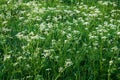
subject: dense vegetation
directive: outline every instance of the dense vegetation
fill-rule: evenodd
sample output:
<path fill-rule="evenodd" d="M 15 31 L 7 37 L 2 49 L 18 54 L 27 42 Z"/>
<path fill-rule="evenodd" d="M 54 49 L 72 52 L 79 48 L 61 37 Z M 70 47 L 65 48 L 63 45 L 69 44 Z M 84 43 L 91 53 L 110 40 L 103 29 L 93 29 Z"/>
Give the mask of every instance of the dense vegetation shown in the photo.
<path fill-rule="evenodd" d="M 0 80 L 120 80 L 120 9 L 119 0 L 61 0 L 0 0 Z"/>

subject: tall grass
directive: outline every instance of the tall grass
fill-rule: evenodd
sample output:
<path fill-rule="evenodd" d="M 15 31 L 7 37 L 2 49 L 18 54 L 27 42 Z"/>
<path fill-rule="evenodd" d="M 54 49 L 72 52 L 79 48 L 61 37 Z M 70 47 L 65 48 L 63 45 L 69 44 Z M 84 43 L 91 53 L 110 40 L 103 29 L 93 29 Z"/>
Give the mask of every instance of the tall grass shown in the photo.
<path fill-rule="evenodd" d="M 120 80 L 120 17 L 120 9 L 117 1 L 107 0 L 102 0 L 100 1 L 94 0 L 40 0 L 42 1 L 37 0 L 2 0 L 0 3 L 0 61 L 0 80 Z"/>

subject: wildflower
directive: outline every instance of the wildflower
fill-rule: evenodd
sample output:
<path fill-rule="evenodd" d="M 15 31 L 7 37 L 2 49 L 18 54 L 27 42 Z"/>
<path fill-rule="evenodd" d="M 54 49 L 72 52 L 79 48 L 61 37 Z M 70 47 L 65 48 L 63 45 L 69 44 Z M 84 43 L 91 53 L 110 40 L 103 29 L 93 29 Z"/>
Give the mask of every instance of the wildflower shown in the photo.
<path fill-rule="evenodd" d="M 19 17 L 19 20 L 23 20 L 25 18 L 23 17 Z"/>
<path fill-rule="evenodd" d="M 108 37 L 105 36 L 101 37 L 103 40 L 107 40 L 105 39 Z"/>
<path fill-rule="evenodd" d="M 20 56 L 16 59 L 19 60 L 20 60 L 24 57 Z"/>
<path fill-rule="evenodd" d="M 116 34 L 120 36 L 120 32 L 116 32 L 118 33 Z"/>
<path fill-rule="evenodd" d="M 50 71 L 51 69 L 52 68 L 47 68 L 46 71 Z"/>
<path fill-rule="evenodd" d="M 28 64 L 25 65 L 27 66 L 25 67 L 30 68 L 30 65 Z"/>
<path fill-rule="evenodd" d="M 53 19 L 56 23 L 58 20 L 58 18 L 57 17 L 53 17 Z"/>
<path fill-rule="evenodd" d="M 89 22 L 84 22 L 83 25 L 89 25 Z"/>
<path fill-rule="evenodd" d="M 117 51 L 119 49 L 117 48 L 119 47 L 115 46 L 110 49 Z"/>
<path fill-rule="evenodd" d="M 90 34 L 89 37 L 89 39 L 98 39 L 98 36 L 95 36 Z"/>
<path fill-rule="evenodd" d="M 79 10 L 75 10 L 76 13 L 80 13 L 80 11 Z"/>
<path fill-rule="evenodd" d="M 118 58 L 118 61 L 120 61 L 120 58 Z"/>
<path fill-rule="evenodd" d="M 71 59 L 66 59 L 65 63 L 65 67 L 69 67 L 69 66 L 73 65 L 73 61 L 72 63 Z"/>
<path fill-rule="evenodd" d="M 64 40 L 64 43 L 67 43 L 68 41 L 69 40 Z"/>
<path fill-rule="evenodd" d="M 120 23 L 120 20 L 117 20 L 118 23 Z"/>
<path fill-rule="evenodd" d="M 20 39 L 24 36 L 23 34 L 19 32 L 19 33 L 16 34 L 16 37 Z"/>
<path fill-rule="evenodd" d="M 64 68 L 63 70 L 63 67 L 60 67 L 59 70 L 60 73 L 63 72 Z"/>
<path fill-rule="evenodd" d="M 78 30 L 74 30 L 73 33 L 78 34 L 80 32 Z"/>
<path fill-rule="evenodd" d="M 55 45 L 56 44 L 56 40 L 54 38 L 52 41 L 52 45 Z"/>
<path fill-rule="evenodd" d="M 5 56 L 4 54 L 4 60 L 5 62 L 8 58 L 9 60 L 11 56 L 6 54 Z"/>
<path fill-rule="evenodd" d="M 33 36 L 34 34 L 34 32 L 30 32 L 29 35 L 29 36 Z"/>
<path fill-rule="evenodd" d="M 109 62 L 110 67 L 113 63 L 113 60 L 112 60 L 110 61 Z"/>
<path fill-rule="evenodd" d="M 98 42 L 96 41 L 92 44 L 95 46 L 99 45 L 98 44 Z"/>
<path fill-rule="evenodd" d="M 31 36 L 31 39 L 39 39 L 40 38 L 39 35 L 34 35 L 36 36 Z"/>
<path fill-rule="evenodd" d="M 68 40 L 69 39 L 73 36 L 69 33 L 68 35 L 67 35 Z"/>
<path fill-rule="evenodd" d="M 44 58 L 52 56 L 51 55 L 51 54 L 50 50 L 44 50 L 42 55 L 43 55 Z"/>
<path fill-rule="evenodd" d="M 3 21 L 2 25 L 3 23 L 3 25 L 8 23 L 8 21 Z"/>
<path fill-rule="evenodd" d="M 103 61 L 107 60 L 103 58 L 102 61 Z"/>
<path fill-rule="evenodd" d="M 18 64 L 18 62 L 16 62 L 12 64 L 14 65 L 12 66 L 17 66 Z"/>

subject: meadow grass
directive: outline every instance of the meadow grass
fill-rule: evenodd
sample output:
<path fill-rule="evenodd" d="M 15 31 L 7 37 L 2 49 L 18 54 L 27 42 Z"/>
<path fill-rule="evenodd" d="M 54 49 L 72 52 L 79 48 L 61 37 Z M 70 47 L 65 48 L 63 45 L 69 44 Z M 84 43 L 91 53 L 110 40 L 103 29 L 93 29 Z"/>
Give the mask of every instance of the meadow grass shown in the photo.
<path fill-rule="evenodd" d="M 120 9 L 119 0 L 61 0 L 0 0 L 0 80 L 120 80 Z"/>

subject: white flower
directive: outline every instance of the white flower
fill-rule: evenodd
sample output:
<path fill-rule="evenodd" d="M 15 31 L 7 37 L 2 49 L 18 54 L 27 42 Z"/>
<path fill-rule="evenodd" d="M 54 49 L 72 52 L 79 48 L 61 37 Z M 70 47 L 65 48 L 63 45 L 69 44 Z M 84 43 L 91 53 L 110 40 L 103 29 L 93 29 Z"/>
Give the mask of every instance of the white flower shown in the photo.
<path fill-rule="evenodd" d="M 64 40 L 64 43 L 67 43 L 68 41 L 69 40 Z"/>
<path fill-rule="evenodd" d="M 57 17 L 53 17 L 53 19 L 56 23 L 58 20 L 58 18 Z"/>
<path fill-rule="evenodd" d="M 43 56 L 43 58 L 50 57 L 51 55 L 51 54 L 50 50 L 44 50 L 42 54 Z"/>
<path fill-rule="evenodd" d="M 10 59 L 11 56 L 6 54 L 4 56 L 4 61 L 8 59 Z"/>
<path fill-rule="evenodd" d="M 19 64 L 16 62 L 12 64 L 14 65 L 12 66 L 15 66 Z"/>
<path fill-rule="evenodd" d="M 2 23 L 3 25 L 8 23 L 8 21 L 3 21 Z"/>
<path fill-rule="evenodd" d="M 29 35 L 29 36 L 33 36 L 34 34 L 34 32 L 30 32 Z"/>
<path fill-rule="evenodd" d="M 68 40 L 69 39 L 73 36 L 69 33 L 68 35 L 67 35 Z"/>
<path fill-rule="evenodd" d="M 108 4 L 108 2 L 105 2 L 102 4 L 107 6 Z"/>
<path fill-rule="evenodd" d="M 52 41 L 52 45 L 55 45 L 56 44 L 56 40 L 54 38 Z"/>
<path fill-rule="evenodd" d="M 92 43 L 94 44 L 92 45 L 97 46 L 98 44 L 98 42 L 96 41 Z"/>
<path fill-rule="evenodd" d="M 69 66 L 73 65 L 73 61 L 72 63 L 71 59 L 66 59 L 65 63 L 65 67 L 69 67 Z"/>
<path fill-rule="evenodd" d="M 7 32 L 11 31 L 11 29 L 5 28 L 3 26 L 2 31 Z"/>
<path fill-rule="evenodd" d="M 119 47 L 115 46 L 110 49 L 117 51 L 119 49 L 117 48 Z"/>
<path fill-rule="evenodd" d="M 120 61 L 120 58 L 118 58 L 118 61 Z"/>
<path fill-rule="evenodd" d="M 19 60 L 20 60 L 24 57 L 20 56 L 16 59 Z"/>
<path fill-rule="evenodd" d="M 31 39 L 39 39 L 41 37 L 38 35 L 34 35 L 36 36 L 31 36 Z"/>
<path fill-rule="evenodd" d="M 89 22 L 84 22 L 83 25 L 89 25 Z"/>
<path fill-rule="evenodd" d="M 25 18 L 23 17 L 19 17 L 19 20 L 23 20 Z"/>
<path fill-rule="evenodd" d="M 109 60 L 109 65 L 112 65 L 113 64 L 113 60 L 111 60 L 110 62 Z"/>
<path fill-rule="evenodd" d="M 52 68 L 47 68 L 46 71 L 50 71 L 51 69 Z"/>
<path fill-rule="evenodd" d="M 107 37 L 105 36 L 100 37 L 104 40 L 106 40 Z"/>
<path fill-rule="evenodd" d="M 79 10 L 75 10 L 76 13 L 80 13 L 80 11 Z"/>
<path fill-rule="evenodd" d="M 98 39 L 98 36 L 95 36 L 90 34 L 89 37 L 89 39 Z"/>
<path fill-rule="evenodd" d="M 63 67 L 60 67 L 59 70 L 60 73 L 63 72 L 64 68 L 63 70 Z"/>
<path fill-rule="evenodd" d="M 102 59 L 102 61 L 105 61 L 107 59 Z"/>
<path fill-rule="evenodd" d="M 78 34 L 80 32 L 78 30 L 74 30 L 73 33 Z"/>
<path fill-rule="evenodd" d="M 120 36 L 120 32 L 116 32 L 118 33 L 116 34 Z"/>

